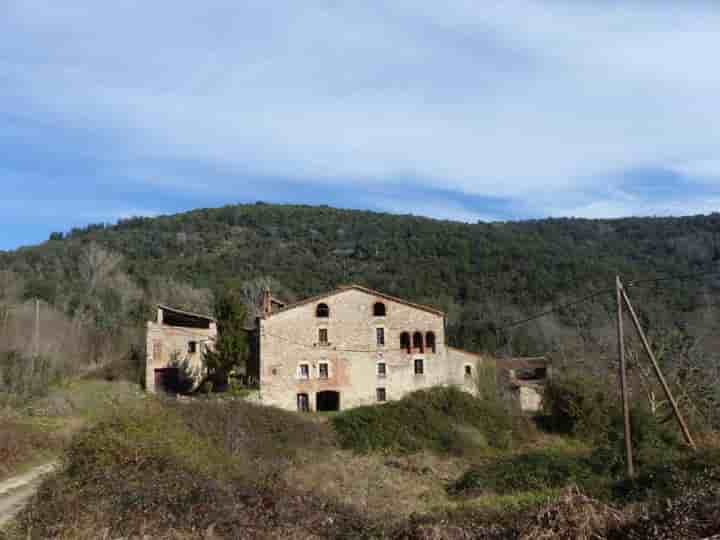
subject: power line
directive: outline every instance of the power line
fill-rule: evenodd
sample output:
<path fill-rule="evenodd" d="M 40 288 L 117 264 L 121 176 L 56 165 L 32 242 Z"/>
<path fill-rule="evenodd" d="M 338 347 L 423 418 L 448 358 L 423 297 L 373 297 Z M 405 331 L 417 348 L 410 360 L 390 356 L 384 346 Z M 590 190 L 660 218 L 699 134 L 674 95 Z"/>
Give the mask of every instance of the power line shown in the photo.
<path fill-rule="evenodd" d="M 639 280 L 633 280 L 624 284 L 625 288 L 641 286 L 641 284 L 650 283 L 657 283 L 677 280 L 696 279 L 713 275 L 720 275 L 720 271 L 714 270 L 715 271 L 710 271 L 669 276 L 658 278 Z"/>
<path fill-rule="evenodd" d="M 579 304 L 602 295 L 614 292 L 613 289 L 603 289 L 578 299 L 565 303 L 554 306 L 550 309 L 527 318 L 512 322 L 498 327 L 498 330 L 503 330 L 524 324 L 551 314 L 559 310 Z"/>

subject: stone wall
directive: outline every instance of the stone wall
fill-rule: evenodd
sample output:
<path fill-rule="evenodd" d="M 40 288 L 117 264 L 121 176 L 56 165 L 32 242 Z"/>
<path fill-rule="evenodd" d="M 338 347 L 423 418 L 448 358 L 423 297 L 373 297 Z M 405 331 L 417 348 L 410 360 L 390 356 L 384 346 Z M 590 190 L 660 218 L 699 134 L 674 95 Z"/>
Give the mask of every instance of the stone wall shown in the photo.
<path fill-rule="evenodd" d="M 341 409 L 378 402 L 377 389 L 384 388 L 387 401 L 397 399 L 414 390 L 451 382 L 464 384 L 462 366 L 470 358 L 476 360 L 477 356 L 466 357 L 454 354 L 450 363 L 445 343 L 444 318 L 441 313 L 427 310 L 349 287 L 318 300 L 300 305 L 260 320 L 260 385 L 262 403 L 296 411 L 298 394 L 307 394 L 310 408 L 317 409 L 317 393 L 324 391 L 339 392 Z M 400 347 L 401 332 L 426 334 L 431 331 L 435 337 L 435 350 L 413 348 L 410 353 Z M 329 318 L 316 317 L 316 308 L 321 301 L 329 307 Z M 377 317 L 372 313 L 375 302 L 385 303 L 386 315 Z M 385 345 L 377 345 L 377 328 L 384 329 Z M 323 345 L 319 339 L 319 329 L 327 329 L 328 343 Z M 415 360 L 423 360 L 423 374 L 415 374 Z M 321 378 L 321 363 L 327 363 L 328 378 Z M 301 377 L 302 364 L 308 367 L 309 375 L 307 379 Z M 385 363 L 385 376 L 379 374 L 378 363 Z"/>

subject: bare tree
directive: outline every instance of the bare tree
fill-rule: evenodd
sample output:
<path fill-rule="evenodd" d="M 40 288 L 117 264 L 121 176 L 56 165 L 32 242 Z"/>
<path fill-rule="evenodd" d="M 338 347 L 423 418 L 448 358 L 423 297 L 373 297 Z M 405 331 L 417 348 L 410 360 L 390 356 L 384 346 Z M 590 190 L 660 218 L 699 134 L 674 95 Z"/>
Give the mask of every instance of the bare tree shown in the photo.
<path fill-rule="evenodd" d="M 262 276 L 243 282 L 240 289 L 241 297 L 247 311 L 247 322 L 255 321 L 257 317 L 262 316 L 262 295 L 265 290 L 270 290 L 274 296 L 281 295 L 284 301 L 292 301 L 294 297 L 279 281 L 272 277 L 268 276 Z"/>
<path fill-rule="evenodd" d="M 95 242 L 91 242 L 81 252 L 78 262 L 78 269 L 81 276 L 87 285 L 89 294 L 93 294 L 99 285 L 107 281 L 116 269 L 122 260 L 122 256 L 106 249 Z"/>

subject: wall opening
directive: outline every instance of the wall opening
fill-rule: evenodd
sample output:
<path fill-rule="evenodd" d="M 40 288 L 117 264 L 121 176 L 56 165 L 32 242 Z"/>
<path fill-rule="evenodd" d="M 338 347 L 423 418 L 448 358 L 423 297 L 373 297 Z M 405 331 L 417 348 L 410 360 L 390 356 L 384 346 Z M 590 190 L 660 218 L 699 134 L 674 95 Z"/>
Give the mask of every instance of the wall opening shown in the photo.
<path fill-rule="evenodd" d="M 407 354 L 411 352 L 411 343 L 410 334 L 407 332 L 402 332 L 400 336 L 400 348 L 406 350 Z"/>
<path fill-rule="evenodd" d="M 177 393 L 179 384 L 179 372 L 178 368 L 173 367 L 154 369 L 154 382 L 156 391 L 161 391 L 169 393 Z"/>
<path fill-rule="evenodd" d="M 330 314 L 330 311 L 328 305 L 324 303 L 321 303 L 317 305 L 316 312 L 316 316 L 319 318 L 328 318 Z"/>
<path fill-rule="evenodd" d="M 427 349 L 433 353 L 437 352 L 436 351 L 436 343 L 435 334 L 432 332 L 427 332 L 426 335 L 426 345 Z"/>
<path fill-rule="evenodd" d="M 297 410 L 300 412 L 307 412 L 310 410 L 309 405 L 309 399 L 308 394 L 304 393 L 298 393 L 297 396 Z"/>
<path fill-rule="evenodd" d="M 386 308 L 385 304 L 381 302 L 378 302 L 374 304 L 373 309 L 373 315 L 377 317 L 382 317 L 386 316 Z"/>
<path fill-rule="evenodd" d="M 321 391 L 316 394 L 316 407 L 317 411 L 340 411 L 340 393 L 336 391 Z"/>
<path fill-rule="evenodd" d="M 418 351 L 423 352 L 424 352 L 424 342 L 422 333 L 416 331 L 413 335 L 413 348 Z"/>

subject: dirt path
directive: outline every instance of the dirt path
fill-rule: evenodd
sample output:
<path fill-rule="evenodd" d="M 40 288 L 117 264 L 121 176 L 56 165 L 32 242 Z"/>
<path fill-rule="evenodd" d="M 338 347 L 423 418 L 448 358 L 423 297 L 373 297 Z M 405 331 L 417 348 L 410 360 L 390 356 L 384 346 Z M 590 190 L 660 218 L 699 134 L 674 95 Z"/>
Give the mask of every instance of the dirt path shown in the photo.
<path fill-rule="evenodd" d="M 57 462 L 51 462 L 46 464 L 38 466 L 23 474 L 0 482 L 0 527 L 2 527 L 8 522 L 23 508 L 25 504 L 32 496 L 41 482 L 43 476 L 53 471 L 57 466 Z"/>

